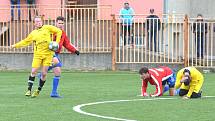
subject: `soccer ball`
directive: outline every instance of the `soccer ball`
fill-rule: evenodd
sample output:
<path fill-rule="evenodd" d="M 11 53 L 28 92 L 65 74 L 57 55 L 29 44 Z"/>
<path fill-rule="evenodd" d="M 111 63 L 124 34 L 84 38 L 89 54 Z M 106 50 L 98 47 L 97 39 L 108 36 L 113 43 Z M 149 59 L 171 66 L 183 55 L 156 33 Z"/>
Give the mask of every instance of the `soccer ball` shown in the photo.
<path fill-rule="evenodd" d="M 54 41 L 51 41 L 49 45 L 49 49 L 53 51 L 57 51 L 59 47 L 58 43 Z"/>

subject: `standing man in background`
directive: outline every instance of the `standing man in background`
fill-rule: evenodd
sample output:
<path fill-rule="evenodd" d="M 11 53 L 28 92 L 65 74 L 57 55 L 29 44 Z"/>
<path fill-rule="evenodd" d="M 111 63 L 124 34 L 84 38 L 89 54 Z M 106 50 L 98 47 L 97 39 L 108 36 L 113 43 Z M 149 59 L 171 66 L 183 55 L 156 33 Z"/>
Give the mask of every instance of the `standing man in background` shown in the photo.
<path fill-rule="evenodd" d="M 20 2 L 20 0 L 10 0 L 11 4 L 11 21 L 14 21 L 14 8 L 16 7 L 18 11 L 18 20 L 20 21 L 21 20 L 20 16 L 21 17 Z M 15 10 L 16 10 L 16 9 L 15 8 Z M 16 11 L 15 12 L 16 14 Z"/>
<path fill-rule="evenodd" d="M 154 14 L 154 9 L 150 9 L 150 14 L 152 15 L 147 16 L 146 20 L 147 20 L 146 26 L 147 26 L 148 43 L 147 46 L 148 44 L 148 49 L 150 49 L 150 51 L 158 52 L 159 50 L 159 44 L 158 35 L 160 28 L 160 20 L 158 16 Z"/>
<path fill-rule="evenodd" d="M 131 36 L 132 34 L 132 28 L 133 22 L 134 10 L 130 7 L 128 2 L 126 2 L 125 4 L 124 2 L 124 7 L 121 9 L 119 15 L 120 13 L 120 17 L 122 29 L 121 28 L 122 32 L 122 36 L 124 43 L 124 47 L 127 44 L 133 44 L 133 37 Z"/>
<path fill-rule="evenodd" d="M 32 19 L 32 18 L 31 15 L 32 17 L 31 11 L 33 10 L 34 11 L 34 15 L 37 16 L 38 16 L 38 12 L 36 8 L 36 0 L 26 0 L 27 5 L 28 9 L 28 13 L 29 21 L 33 20 Z"/>
<path fill-rule="evenodd" d="M 202 59 L 204 58 L 204 47 L 206 43 L 207 26 L 207 23 L 203 21 L 203 16 L 200 14 L 197 15 L 197 20 L 194 22 L 193 27 L 193 32 L 195 36 L 196 47 L 197 57 L 197 58 Z"/>

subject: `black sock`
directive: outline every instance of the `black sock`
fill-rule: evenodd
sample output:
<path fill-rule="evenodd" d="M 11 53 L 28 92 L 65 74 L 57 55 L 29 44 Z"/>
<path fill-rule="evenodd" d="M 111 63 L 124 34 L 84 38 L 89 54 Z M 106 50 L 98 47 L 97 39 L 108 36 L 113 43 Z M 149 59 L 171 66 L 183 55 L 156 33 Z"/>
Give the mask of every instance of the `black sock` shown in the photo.
<path fill-rule="evenodd" d="M 41 91 L 43 86 L 45 82 L 46 81 L 44 81 L 40 79 L 38 90 Z"/>
<path fill-rule="evenodd" d="M 28 90 L 30 90 L 31 91 L 35 78 L 36 77 L 29 76 L 28 85 Z"/>

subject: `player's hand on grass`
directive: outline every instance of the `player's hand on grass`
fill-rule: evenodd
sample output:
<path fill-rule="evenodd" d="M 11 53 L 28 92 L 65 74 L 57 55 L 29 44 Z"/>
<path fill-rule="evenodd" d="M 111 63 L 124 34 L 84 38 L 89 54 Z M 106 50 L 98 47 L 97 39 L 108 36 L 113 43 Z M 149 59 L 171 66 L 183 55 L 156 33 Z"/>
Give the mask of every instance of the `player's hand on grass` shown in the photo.
<path fill-rule="evenodd" d="M 182 97 L 182 99 L 191 99 L 189 97 L 185 95 L 185 96 Z"/>
<path fill-rule="evenodd" d="M 156 97 L 154 95 L 150 95 L 150 97 Z"/>
<path fill-rule="evenodd" d="M 77 49 L 75 52 L 76 55 L 79 55 L 80 53 Z"/>
<path fill-rule="evenodd" d="M 158 97 L 156 95 L 152 94 L 150 94 L 150 97 Z"/>
<path fill-rule="evenodd" d="M 149 97 L 150 96 L 146 93 L 138 95 L 137 96 Z"/>
<path fill-rule="evenodd" d="M 146 93 L 144 93 L 143 95 L 144 97 L 148 97 L 150 96 Z"/>

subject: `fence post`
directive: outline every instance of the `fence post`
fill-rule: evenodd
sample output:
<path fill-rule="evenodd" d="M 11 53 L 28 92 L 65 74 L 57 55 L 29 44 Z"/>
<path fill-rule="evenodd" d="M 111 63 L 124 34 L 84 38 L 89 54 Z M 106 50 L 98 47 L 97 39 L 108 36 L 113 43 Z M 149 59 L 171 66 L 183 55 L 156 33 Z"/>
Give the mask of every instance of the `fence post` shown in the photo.
<path fill-rule="evenodd" d="M 115 71 L 116 69 L 116 25 L 115 27 L 116 23 L 116 19 L 114 14 L 110 15 L 112 16 L 112 71 Z"/>
<path fill-rule="evenodd" d="M 188 43 L 189 45 L 188 36 L 188 15 L 185 15 L 184 24 L 184 66 L 187 67 L 188 65 Z"/>

